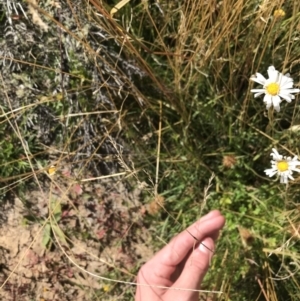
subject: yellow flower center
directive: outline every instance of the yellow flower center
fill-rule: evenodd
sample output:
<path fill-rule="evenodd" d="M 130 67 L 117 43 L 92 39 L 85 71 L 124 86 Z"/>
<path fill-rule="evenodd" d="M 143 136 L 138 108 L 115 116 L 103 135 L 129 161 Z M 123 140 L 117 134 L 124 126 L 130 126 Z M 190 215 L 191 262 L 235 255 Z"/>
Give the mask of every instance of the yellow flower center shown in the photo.
<path fill-rule="evenodd" d="M 278 171 L 283 172 L 288 170 L 289 168 L 288 162 L 286 161 L 278 161 L 277 163 L 277 167 Z"/>
<path fill-rule="evenodd" d="M 268 93 L 269 94 L 273 96 L 279 95 L 278 94 L 280 90 L 280 85 L 276 83 L 270 83 L 267 87 L 266 85 L 266 90 Z"/>

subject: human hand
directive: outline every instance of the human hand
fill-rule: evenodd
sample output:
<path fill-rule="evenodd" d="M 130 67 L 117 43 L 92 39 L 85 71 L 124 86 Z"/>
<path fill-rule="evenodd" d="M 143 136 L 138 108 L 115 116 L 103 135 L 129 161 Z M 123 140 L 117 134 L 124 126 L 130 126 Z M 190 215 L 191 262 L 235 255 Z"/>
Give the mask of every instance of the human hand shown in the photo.
<path fill-rule="evenodd" d="M 209 213 L 193 224 L 186 230 L 176 236 L 162 249 L 151 259 L 142 266 L 137 277 L 137 284 L 142 284 L 137 286 L 135 301 L 178 301 L 195 301 L 199 299 L 199 292 L 191 290 L 198 290 L 203 279 L 208 269 L 214 248 L 214 242 L 217 238 L 220 230 L 225 225 L 225 219 L 218 210 Z M 195 238 L 201 243 L 195 244 Z M 182 289 L 168 289 L 173 287 Z"/>

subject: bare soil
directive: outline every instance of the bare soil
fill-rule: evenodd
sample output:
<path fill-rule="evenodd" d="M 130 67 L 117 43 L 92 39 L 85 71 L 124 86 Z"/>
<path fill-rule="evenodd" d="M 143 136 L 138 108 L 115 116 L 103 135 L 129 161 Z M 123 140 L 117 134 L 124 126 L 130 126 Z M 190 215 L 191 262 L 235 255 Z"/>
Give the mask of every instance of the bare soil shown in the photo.
<path fill-rule="evenodd" d="M 68 168 L 63 168 L 51 177 L 43 175 L 39 181 L 39 185 L 28 184 L 24 193 L 14 194 L 12 198 L 7 198 L 3 205 L 0 232 L 0 259 L 1 263 L 0 278 L 2 285 L 0 292 L 0 299 L 10 301 L 20 300 L 29 301 L 37 300 L 41 301 L 68 300 L 122 300 L 129 299 L 134 293 L 136 287 L 102 280 L 101 276 L 119 280 L 134 281 L 136 272 L 139 266 L 153 255 L 149 228 L 146 224 L 146 210 L 141 201 L 141 187 L 133 188 L 119 178 L 114 177 L 82 183 L 77 181 Z"/>

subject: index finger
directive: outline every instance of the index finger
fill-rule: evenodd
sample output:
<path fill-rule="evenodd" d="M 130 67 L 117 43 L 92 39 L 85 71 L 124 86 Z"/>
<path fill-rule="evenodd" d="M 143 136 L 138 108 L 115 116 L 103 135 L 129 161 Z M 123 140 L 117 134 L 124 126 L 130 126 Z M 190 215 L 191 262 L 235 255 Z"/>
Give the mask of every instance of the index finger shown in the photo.
<path fill-rule="evenodd" d="M 215 210 L 204 216 L 198 221 L 193 224 L 185 230 L 176 236 L 161 250 L 147 263 L 151 266 L 163 265 L 171 267 L 177 266 L 180 262 L 184 260 L 193 247 L 195 243 L 195 238 L 200 242 L 208 237 L 215 239 L 219 231 L 224 225 L 225 219 L 219 211 Z"/>

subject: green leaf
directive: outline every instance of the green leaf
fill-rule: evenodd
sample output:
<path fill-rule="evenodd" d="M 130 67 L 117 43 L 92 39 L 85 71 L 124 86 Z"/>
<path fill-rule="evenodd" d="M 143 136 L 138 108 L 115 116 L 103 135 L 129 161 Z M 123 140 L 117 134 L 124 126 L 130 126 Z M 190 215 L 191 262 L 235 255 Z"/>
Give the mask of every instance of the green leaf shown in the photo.
<path fill-rule="evenodd" d="M 55 220 L 56 221 L 58 222 L 60 220 L 62 212 L 61 209 L 61 205 L 60 200 L 54 197 L 52 197 L 50 203 L 50 207 L 51 213 Z"/>
<path fill-rule="evenodd" d="M 67 242 L 65 238 L 65 236 L 63 232 L 60 227 L 56 224 L 52 224 L 52 230 L 55 234 L 57 237 L 58 238 L 64 243 L 67 244 Z"/>
<path fill-rule="evenodd" d="M 51 227 L 49 223 L 47 223 L 44 228 L 43 230 L 42 245 L 46 248 L 49 243 L 51 236 Z"/>

